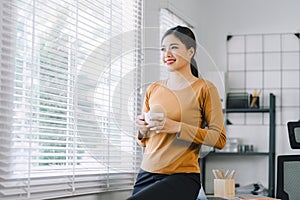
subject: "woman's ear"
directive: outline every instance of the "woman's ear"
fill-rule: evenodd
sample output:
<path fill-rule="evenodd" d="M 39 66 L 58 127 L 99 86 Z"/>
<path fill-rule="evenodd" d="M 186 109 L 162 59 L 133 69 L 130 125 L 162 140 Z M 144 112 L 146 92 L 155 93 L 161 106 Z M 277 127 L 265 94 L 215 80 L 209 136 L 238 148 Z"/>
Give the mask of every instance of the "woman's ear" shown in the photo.
<path fill-rule="evenodd" d="M 194 55 L 195 51 L 194 47 L 192 47 L 188 49 L 189 55 L 191 59 Z"/>

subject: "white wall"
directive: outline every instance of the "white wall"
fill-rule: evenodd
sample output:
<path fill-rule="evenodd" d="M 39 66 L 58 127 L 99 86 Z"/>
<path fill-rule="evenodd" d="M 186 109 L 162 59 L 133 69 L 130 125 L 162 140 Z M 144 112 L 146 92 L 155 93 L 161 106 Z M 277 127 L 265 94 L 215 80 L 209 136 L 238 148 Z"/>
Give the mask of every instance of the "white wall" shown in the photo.
<path fill-rule="evenodd" d="M 198 17 L 200 20 L 199 26 L 202 28 L 199 31 L 200 41 L 213 57 L 217 65 L 222 69 L 226 69 L 226 36 L 231 33 L 232 34 L 267 33 L 298 32 L 300 31 L 300 14 L 299 10 L 300 6 L 300 1 L 296 0 L 242 0 L 198 0 Z M 211 63 L 206 60 L 201 60 L 202 67 L 210 67 Z"/>

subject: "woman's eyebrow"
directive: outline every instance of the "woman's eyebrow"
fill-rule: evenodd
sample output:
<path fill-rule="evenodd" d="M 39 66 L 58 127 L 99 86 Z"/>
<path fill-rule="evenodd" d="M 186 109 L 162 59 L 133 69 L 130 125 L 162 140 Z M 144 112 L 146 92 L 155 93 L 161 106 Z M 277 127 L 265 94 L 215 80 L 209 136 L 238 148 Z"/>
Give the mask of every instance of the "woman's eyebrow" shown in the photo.
<path fill-rule="evenodd" d="M 172 43 L 168 46 L 179 45 L 178 43 L 177 43 Z M 163 47 L 167 46 L 163 44 L 162 47 Z"/>

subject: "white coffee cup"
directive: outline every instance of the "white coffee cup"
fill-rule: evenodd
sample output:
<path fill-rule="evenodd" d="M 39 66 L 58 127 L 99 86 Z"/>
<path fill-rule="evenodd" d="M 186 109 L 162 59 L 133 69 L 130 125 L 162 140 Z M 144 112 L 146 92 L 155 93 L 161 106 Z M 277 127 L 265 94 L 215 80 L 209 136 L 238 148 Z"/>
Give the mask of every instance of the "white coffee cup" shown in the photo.
<path fill-rule="evenodd" d="M 164 117 L 164 113 L 157 113 L 145 112 L 144 115 L 145 120 L 148 125 L 153 125 L 151 124 L 155 121 L 152 121 L 153 118 L 162 117 Z"/>

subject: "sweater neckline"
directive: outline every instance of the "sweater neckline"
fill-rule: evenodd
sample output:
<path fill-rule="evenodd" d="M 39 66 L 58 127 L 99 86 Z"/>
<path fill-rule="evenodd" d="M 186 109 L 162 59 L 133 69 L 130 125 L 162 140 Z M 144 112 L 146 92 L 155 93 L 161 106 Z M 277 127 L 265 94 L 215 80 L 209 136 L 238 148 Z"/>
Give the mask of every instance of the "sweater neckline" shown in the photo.
<path fill-rule="evenodd" d="M 176 92 L 185 91 L 183 90 L 189 89 L 194 86 L 194 85 L 200 81 L 200 78 L 199 78 L 187 86 L 181 89 L 178 89 L 174 90 L 176 89 L 171 89 L 168 87 L 167 86 L 168 79 L 163 80 L 162 82 L 164 87 L 171 91 Z"/>

